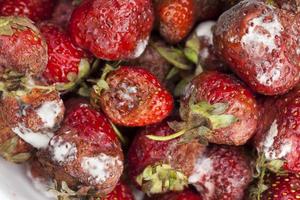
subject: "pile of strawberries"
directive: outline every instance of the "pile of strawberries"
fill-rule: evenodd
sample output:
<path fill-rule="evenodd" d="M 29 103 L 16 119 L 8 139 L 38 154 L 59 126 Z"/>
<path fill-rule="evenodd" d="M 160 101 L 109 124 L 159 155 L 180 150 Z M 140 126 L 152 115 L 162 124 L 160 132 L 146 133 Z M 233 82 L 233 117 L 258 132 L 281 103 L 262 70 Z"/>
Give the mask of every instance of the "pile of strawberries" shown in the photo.
<path fill-rule="evenodd" d="M 29 163 L 28 174 L 34 185 L 42 184 L 49 196 L 62 200 L 134 200 L 287 200 L 300 199 L 300 3 L 296 0 L 90 0 L 0 0 L 0 155 L 8 161 L 16 163 Z"/>

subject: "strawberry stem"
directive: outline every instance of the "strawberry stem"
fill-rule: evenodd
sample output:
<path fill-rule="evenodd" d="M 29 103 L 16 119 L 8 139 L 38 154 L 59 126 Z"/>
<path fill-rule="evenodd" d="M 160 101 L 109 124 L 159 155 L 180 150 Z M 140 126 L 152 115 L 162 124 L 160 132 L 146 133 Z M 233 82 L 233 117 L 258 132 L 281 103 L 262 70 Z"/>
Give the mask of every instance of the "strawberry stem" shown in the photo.
<path fill-rule="evenodd" d="M 110 121 L 110 123 L 113 129 L 122 143 L 122 144 L 126 146 L 128 143 L 127 139 L 126 139 L 116 126 Z"/>
<path fill-rule="evenodd" d="M 164 136 L 148 135 L 146 136 L 147 138 L 155 141 L 167 141 L 178 138 L 179 137 L 185 134 L 188 130 L 184 129 L 174 134 L 168 135 L 169 136 Z"/>

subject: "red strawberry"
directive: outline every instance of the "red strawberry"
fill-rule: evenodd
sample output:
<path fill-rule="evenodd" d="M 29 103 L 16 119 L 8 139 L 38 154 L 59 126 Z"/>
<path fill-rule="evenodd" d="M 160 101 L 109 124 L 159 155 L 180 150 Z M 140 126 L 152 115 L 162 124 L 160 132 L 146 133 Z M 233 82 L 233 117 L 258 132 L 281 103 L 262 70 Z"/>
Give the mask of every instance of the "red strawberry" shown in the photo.
<path fill-rule="evenodd" d="M 1 1 L 0 2 L 0 15 L 5 16 L 18 16 L 27 17 L 34 21 L 38 21 L 45 20 L 50 18 L 53 10 L 56 3 L 56 0 L 3 0 Z"/>
<path fill-rule="evenodd" d="M 104 199 L 105 200 L 134 200 L 134 198 L 129 187 L 126 185 L 122 183 L 118 183 L 118 184 L 112 192 L 107 195 Z"/>
<path fill-rule="evenodd" d="M 47 46 L 42 37 L 39 31 L 33 24 L 31 21 L 25 18 L 15 17 L 0 17 L 1 24 L 0 27 L 0 70 L 2 75 L 5 70 L 11 70 L 23 74 L 39 76 L 44 70 L 46 66 L 48 57 L 47 54 Z"/>
<path fill-rule="evenodd" d="M 271 178 L 269 178 L 267 182 L 269 182 L 269 187 L 261 196 L 261 200 L 296 200 L 300 198 L 300 178 L 299 174 L 287 174 L 289 175 L 279 176 L 271 176 Z"/>
<path fill-rule="evenodd" d="M 56 134 L 51 140 L 47 149 L 40 150 L 37 155 L 39 160 L 49 175 L 60 184 L 64 182 L 72 189 L 76 191 L 78 196 L 83 195 L 90 191 L 95 191 L 92 195 L 103 196 L 113 191 L 118 182 L 123 170 L 123 155 L 121 146 L 115 133 L 105 116 L 101 113 L 96 111 L 88 104 L 81 100 L 75 100 L 75 102 L 67 103 L 67 110 L 64 122 Z"/>
<path fill-rule="evenodd" d="M 67 29 L 68 24 L 71 17 L 72 13 L 75 8 L 74 1 L 70 0 L 60 0 L 55 7 L 55 8 L 52 14 L 51 22 L 52 22 L 57 25 L 64 28 L 65 29 Z"/>
<path fill-rule="evenodd" d="M 265 110 L 260 121 L 263 122 L 263 126 L 258 129 L 257 133 L 254 138 L 255 146 L 259 152 L 263 155 L 268 163 L 270 163 L 271 170 L 275 167 L 274 171 L 282 167 L 286 170 L 296 173 L 300 172 L 300 156 L 298 152 L 300 148 L 300 139 L 298 135 L 299 130 L 300 118 L 300 89 L 295 89 L 285 96 L 279 97 L 276 99 L 267 99 L 265 103 L 264 102 Z M 276 166 L 273 166 L 274 162 Z"/>
<path fill-rule="evenodd" d="M 255 91 L 267 95 L 275 95 L 285 93 L 296 85 L 299 81 L 299 68 L 298 64 L 300 60 L 298 37 L 300 31 L 299 27 L 300 20 L 299 16 L 291 12 L 287 12 L 262 1 L 246 1 L 241 2 L 226 12 L 219 18 L 214 34 L 214 41 L 219 54 L 229 65 L 233 71 Z"/>
<path fill-rule="evenodd" d="M 45 37 L 48 47 L 48 62 L 47 67 L 43 75 L 46 79 L 49 84 L 60 83 L 74 83 L 86 75 L 89 71 L 89 62 L 86 53 L 81 49 L 75 46 L 71 41 L 71 39 L 68 34 L 55 25 L 50 23 L 43 23 L 39 26 L 43 36 Z"/>
<path fill-rule="evenodd" d="M 153 133 L 156 136 L 168 136 L 174 133 L 167 123 L 162 123 L 146 127 L 136 136 L 128 152 L 128 164 L 130 177 L 136 185 L 142 188 L 143 191 L 148 194 L 156 194 L 171 191 L 182 191 L 187 185 L 187 177 L 193 172 L 193 167 L 190 163 L 195 163 L 197 155 L 204 151 L 205 147 L 196 140 L 190 140 L 187 144 L 183 139 L 185 138 L 179 138 L 162 142 L 153 141 L 146 136 Z"/>
<path fill-rule="evenodd" d="M 205 130 L 204 137 L 210 142 L 219 144 L 236 145 L 243 145 L 252 137 L 255 132 L 258 122 L 257 118 L 258 116 L 258 112 L 255 99 L 251 92 L 232 76 L 223 74 L 218 72 L 205 72 L 194 78 L 186 89 L 185 95 L 181 101 L 181 108 L 180 106 L 181 117 L 189 126 L 187 130 L 191 127 L 202 127 L 201 130 Z M 204 121 L 194 120 L 195 117 L 204 119 Z"/>
<path fill-rule="evenodd" d="M 124 0 L 89 0 L 81 3 L 74 11 L 71 18 L 69 26 L 69 30 L 74 41 L 82 48 L 87 49 L 93 53 L 97 57 L 106 60 L 124 60 L 138 57 L 142 54 L 148 42 L 154 19 L 153 15 L 152 4 L 150 0 L 134 0 L 130 1 Z"/>
<path fill-rule="evenodd" d="M 197 189 L 201 193 L 204 200 L 242 200 L 244 197 L 244 193 L 249 184 L 252 180 L 252 171 L 250 159 L 246 155 L 242 149 L 238 147 L 222 146 L 214 146 L 209 148 L 204 155 L 200 155 L 195 165 L 193 174 L 189 178 L 189 183 L 194 185 Z"/>
<path fill-rule="evenodd" d="M 160 0 L 155 2 L 155 11 L 156 15 L 159 25 L 159 33 L 163 36 L 165 40 L 171 43 L 177 43 L 184 39 L 188 34 L 191 30 L 196 20 L 196 0 Z"/>
<path fill-rule="evenodd" d="M 164 89 L 155 77 L 145 69 L 134 67 L 120 67 L 120 68 L 109 73 L 105 81 L 108 87 L 103 90 L 101 84 L 104 84 L 102 79 L 98 82 L 99 86 L 95 86 L 92 95 L 92 100 L 96 105 L 100 105 L 103 111 L 113 123 L 124 126 L 129 126 L 133 127 L 138 126 L 143 126 L 160 122 L 172 112 L 173 106 L 173 99 L 170 93 Z"/>
<path fill-rule="evenodd" d="M 181 192 L 175 193 L 170 193 L 157 197 L 153 198 L 153 200 L 202 200 L 201 196 L 200 194 L 196 194 L 196 193 L 190 190 L 187 189 Z"/>

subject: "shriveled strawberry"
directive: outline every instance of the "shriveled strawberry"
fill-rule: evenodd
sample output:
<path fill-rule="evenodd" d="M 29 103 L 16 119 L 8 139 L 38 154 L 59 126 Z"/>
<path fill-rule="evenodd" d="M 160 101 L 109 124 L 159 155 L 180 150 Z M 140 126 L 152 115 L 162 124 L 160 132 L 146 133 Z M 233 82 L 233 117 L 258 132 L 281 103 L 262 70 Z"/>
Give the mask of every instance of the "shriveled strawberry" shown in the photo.
<path fill-rule="evenodd" d="M 80 47 L 88 50 L 93 53 L 96 57 L 106 60 L 123 60 L 135 58 L 141 55 L 146 47 L 153 24 L 154 19 L 151 0 L 135 0 L 131 1 L 123 0 L 122 1 L 114 0 L 109 1 L 105 0 L 91 0 L 82 2 L 74 11 L 71 18 L 69 26 L 69 30 L 73 39 L 78 45 Z"/>
<path fill-rule="evenodd" d="M 82 78 L 88 74 L 90 68 L 89 64 L 89 60 L 86 53 L 81 49 L 77 47 L 73 44 L 69 35 L 62 30 L 57 26 L 51 23 L 42 23 L 39 27 L 43 36 L 45 37 L 48 47 L 48 63 L 46 69 L 43 74 L 43 76 L 49 84 L 69 84 L 64 87 L 71 87 Z"/>
<path fill-rule="evenodd" d="M 255 136 L 254 141 L 255 146 L 260 154 L 265 157 L 267 163 L 269 168 L 276 171 L 282 169 L 292 172 L 296 173 L 300 172 L 300 157 L 298 153 L 300 146 L 300 139 L 298 135 L 299 130 L 300 118 L 299 111 L 300 113 L 300 89 L 295 89 L 286 95 L 279 97 L 275 99 L 267 99 L 264 103 L 265 110 L 262 114 L 261 120 L 259 120 L 263 122 L 263 127 L 259 128 Z"/>
<path fill-rule="evenodd" d="M 236 145 L 243 145 L 252 137 L 256 129 L 258 121 L 258 112 L 255 98 L 252 93 L 233 76 L 228 75 L 217 72 L 205 72 L 195 77 L 186 89 L 185 95 L 181 101 L 180 111 L 182 119 L 186 125 L 184 128 L 185 131 L 196 130 L 199 128 L 199 135 L 205 137 L 210 142 L 219 144 Z"/>
<path fill-rule="evenodd" d="M 152 198 L 149 199 L 154 200 L 186 200 L 202 200 L 201 195 L 196 193 L 193 191 L 189 189 L 187 189 L 181 192 L 175 192 L 169 193 L 162 195 L 156 196 Z"/>
<path fill-rule="evenodd" d="M 145 127 L 135 138 L 129 150 L 128 159 L 129 175 L 133 182 L 149 195 L 163 193 L 170 191 L 181 191 L 188 185 L 188 176 L 190 176 L 193 170 L 191 163 L 195 163 L 197 155 L 204 151 L 205 147 L 196 140 L 190 140 L 189 142 L 185 142 L 184 138 L 178 138 L 174 140 L 159 142 L 149 139 L 146 135 L 153 134 L 156 136 L 168 136 L 174 133 L 174 132 L 165 121 L 163 123 Z"/>
<path fill-rule="evenodd" d="M 194 25 L 196 18 L 196 0 L 160 0 L 155 2 L 155 14 L 157 18 L 158 23 L 159 31 L 165 40 L 171 43 L 177 43 L 184 39 L 189 33 Z"/>
<path fill-rule="evenodd" d="M 17 17 L 0 17 L 0 23 L 1 21 L 0 30 L 0 70 L 2 75 L 5 70 L 11 70 L 20 73 L 31 75 L 39 76 L 44 70 L 47 64 L 48 57 L 47 54 L 47 46 L 42 37 L 38 29 L 34 25 L 31 21 L 25 18 Z"/>
<path fill-rule="evenodd" d="M 214 41 L 219 54 L 229 65 L 233 71 L 255 91 L 267 95 L 275 95 L 285 93 L 294 87 L 299 81 L 299 69 L 298 64 L 300 60 L 300 56 L 297 52 L 299 45 L 297 42 L 300 31 L 299 26 L 300 20 L 299 15 L 280 9 L 262 1 L 246 1 L 241 2 L 226 12 L 219 18 L 214 34 Z"/>
<path fill-rule="evenodd" d="M 1 1 L 0 2 L 0 15 L 3 16 L 16 16 L 27 17 L 32 20 L 35 21 L 39 21 L 49 19 L 55 6 L 56 2 L 56 0 L 3 0 Z"/>
<path fill-rule="evenodd" d="M 173 106 L 173 99 L 171 95 L 159 82 L 156 77 L 144 69 L 136 67 L 129 67 L 123 66 L 118 69 L 109 73 L 105 80 L 105 82 L 101 79 L 95 87 L 92 93 L 92 100 L 95 105 L 99 105 L 103 111 L 113 123 L 124 126 L 136 127 L 137 126 L 143 126 L 160 122 L 172 112 Z"/>
<path fill-rule="evenodd" d="M 87 102 L 75 100 L 75 103 L 66 103 L 67 109 L 65 119 L 62 126 L 51 140 L 47 149 L 40 150 L 37 154 L 39 160 L 49 175 L 60 185 L 57 189 L 62 192 L 64 184 L 77 192 L 74 193 L 78 196 L 86 195 L 90 191 L 92 196 L 104 196 L 113 191 L 118 182 L 123 170 L 123 155 L 121 146 L 115 133 L 105 116 L 101 113 L 96 111 Z"/>
<path fill-rule="evenodd" d="M 118 183 L 114 190 L 105 197 L 104 200 L 114 200 L 118 199 L 123 200 L 134 200 L 134 198 L 130 189 L 128 186 L 122 183 Z"/>
<path fill-rule="evenodd" d="M 54 12 L 53 10 L 52 15 L 51 22 L 65 29 L 67 29 L 72 13 L 75 8 L 75 6 L 74 1 L 70 0 L 60 0 L 55 7 Z"/>
<path fill-rule="evenodd" d="M 272 176 L 267 180 L 269 188 L 261 195 L 261 199 L 264 200 L 271 200 L 269 199 L 276 200 L 296 200 L 300 198 L 300 177 L 298 173 L 294 174 L 290 174 L 282 176 Z"/>
<path fill-rule="evenodd" d="M 203 71 L 204 70 L 209 70 L 228 71 L 226 64 L 221 60 L 217 54 L 213 42 L 213 29 L 216 23 L 217 22 L 211 21 L 207 21 L 200 23 L 196 28 L 193 34 L 188 38 L 184 52 L 188 59 L 192 61 L 193 63 L 197 64 L 196 73 L 197 75 Z"/>
<path fill-rule="evenodd" d="M 202 196 L 204 200 L 217 200 L 221 199 L 236 200 L 242 200 L 244 197 L 244 193 L 249 184 L 252 180 L 252 171 L 250 158 L 246 155 L 243 149 L 239 147 L 225 146 L 220 146 L 216 145 L 207 149 L 207 151 L 203 154 L 199 155 L 198 159 L 195 163 L 194 172 L 189 178 L 189 183 L 194 185 L 199 192 L 201 192 Z"/>

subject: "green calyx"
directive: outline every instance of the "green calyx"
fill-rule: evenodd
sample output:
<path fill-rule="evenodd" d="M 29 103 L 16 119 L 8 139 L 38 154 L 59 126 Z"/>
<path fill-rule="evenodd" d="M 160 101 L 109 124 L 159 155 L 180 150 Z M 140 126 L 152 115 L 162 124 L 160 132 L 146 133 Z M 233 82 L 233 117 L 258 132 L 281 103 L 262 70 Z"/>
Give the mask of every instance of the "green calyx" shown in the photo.
<path fill-rule="evenodd" d="M 5 159 L 14 163 L 22 163 L 28 160 L 31 156 L 31 154 L 29 153 L 24 153 L 14 154 L 15 151 L 17 147 L 18 141 L 18 137 L 16 136 L 6 141 L 2 144 L 0 146 L 0 155 L 5 158 Z"/>
<path fill-rule="evenodd" d="M 193 34 L 191 38 L 186 42 L 184 50 L 184 54 L 188 60 L 189 60 L 195 64 L 198 64 L 199 60 L 199 57 L 198 57 L 200 49 L 200 42 L 198 37 L 194 34 Z"/>
<path fill-rule="evenodd" d="M 238 120 L 234 115 L 224 114 L 228 108 L 228 104 L 226 103 L 222 103 L 210 104 L 205 101 L 203 101 L 196 104 L 194 104 L 190 105 L 191 112 L 195 114 L 199 114 L 207 120 L 209 127 L 209 128 L 213 130 L 221 128 L 225 128 L 238 121 Z"/>
<path fill-rule="evenodd" d="M 108 64 L 106 64 L 103 70 L 103 72 L 100 79 L 96 81 L 96 83 L 93 87 L 94 90 L 96 94 L 100 95 L 103 90 L 108 90 L 109 88 L 109 86 L 107 82 L 106 83 L 106 79 L 109 73 L 117 69 L 112 66 Z"/>
<path fill-rule="evenodd" d="M 182 70 L 188 70 L 192 69 L 192 67 L 186 58 L 183 51 L 175 48 L 171 48 L 158 45 L 160 44 L 154 43 L 153 42 L 149 44 L 163 57 L 163 58 L 175 67 Z"/>
<path fill-rule="evenodd" d="M 158 164 L 160 165 L 150 166 L 146 167 L 142 173 L 136 178 L 137 183 L 141 186 L 143 191 L 149 195 L 158 194 L 167 192 L 172 191 L 180 191 L 184 190 L 184 188 L 188 186 L 188 178 L 181 172 L 174 170 L 170 165 L 164 164 Z"/>
<path fill-rule="evenodd" d="M 32 21 L 26 18 L 22 17 L 14 17 L 11 16 L 7 17 L 0 17 L 0 35 L 12 36 L 15 32 L 15 30 L 21 30 L 30 29 L 36 33 L 39 33 L 38 29 L 34 26 Z"/>

